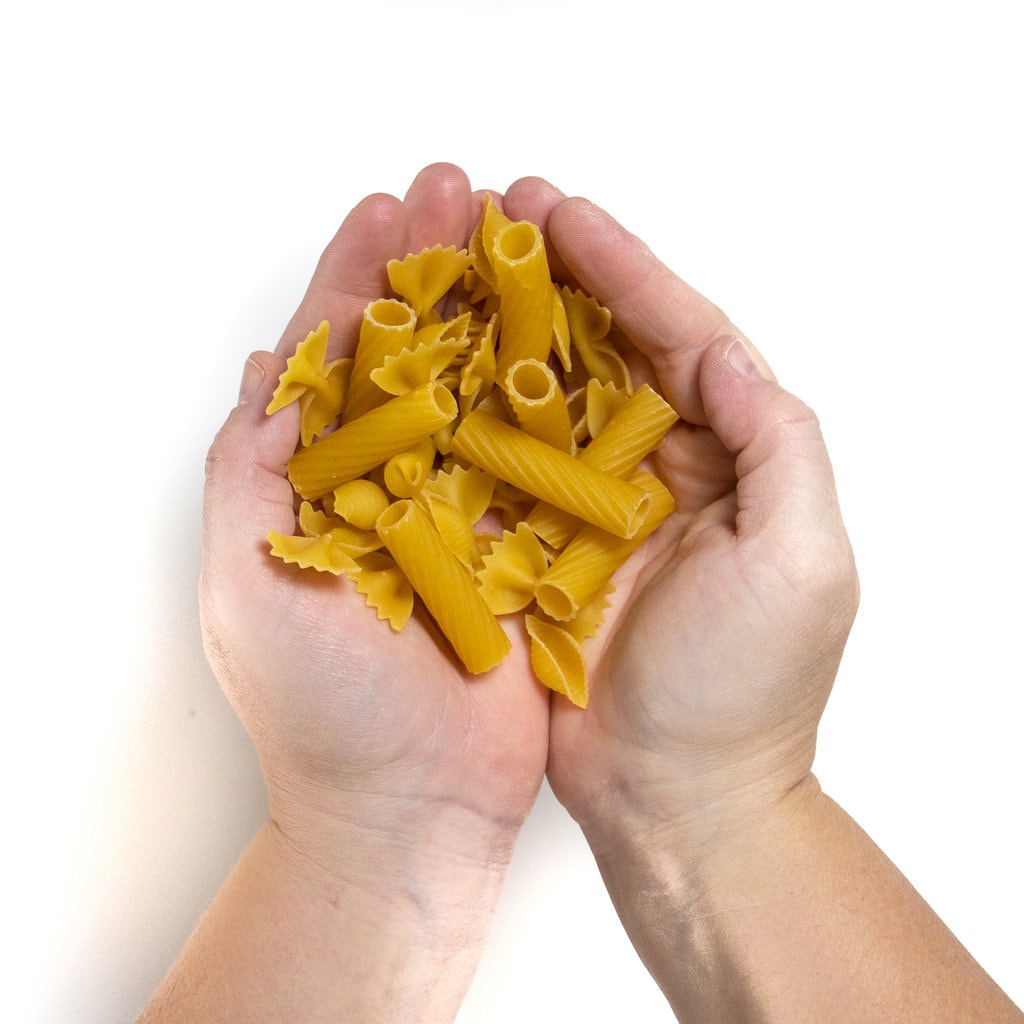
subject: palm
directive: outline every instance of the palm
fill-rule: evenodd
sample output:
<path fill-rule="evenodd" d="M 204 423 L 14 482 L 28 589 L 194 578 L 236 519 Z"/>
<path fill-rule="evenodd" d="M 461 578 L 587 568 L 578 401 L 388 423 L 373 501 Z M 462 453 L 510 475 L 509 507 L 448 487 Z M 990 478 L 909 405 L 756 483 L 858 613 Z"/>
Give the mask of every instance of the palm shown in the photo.
<path fill-rule="evenodd" d="M 418 787 L 421 796 L 473 805 L 482 814 L 493 814 L 496 808 L 528 805 L 535 795 L 545 761 L 548 701 L 536 686 L 525 682 L 529 670 L 518 647 L 500 666 L 480 678 L 466 675 L 426 617 L 414 617 L 400 634 L 378 619 L 346 578 L 315 575 L 268 561 L 262 568 L 266 580 L 252 589 L 264 608 L 248 617 L 249 635 L 236 638 L 235 649 L 248 652 L 247 678 L 261 688 L 254 703 L 276 734 L 274 748 L 288 753 L 290 771 L 339 787 L 384 792 L 394 784 L 405 794 Z M 290 491 L 283 479 L 276 515 L 283 520 L 292 516 Z"/>
<path fill-rule="evenodd" d="M 684 424 L 674 429 L 655 458 L 655 469 L 676 497 L 676 511 L 617 574 L 615 594 L 601 633 L 590 642 L 591 699 L 584 714 L 560 700 L 552 708 L 549 769 L 556 791 L 566 786 L 580 765 L 588 764 L 612 748 L 643 733 L 645 719 L 657 719 L 662 727 L 678 715 L 678 728 L 694 740 L 702 722 L 719 721 L 722 701 L 728 697 L 721 689 L 705 685 L 686 666 L 699 664 L 724 616 L 716 614 L 715 607 L 733 599 L 740 584 L 730 554 L 735 496 L 734 460 L 709 429 Z M 680 672 L 687 673 L 689 685 L 684 692 L 676 685 Z"/>
<path fill-rule="evenodd" d="M 294 569 L 266 554 L 266 533 L 294 531 L 293 494 L 283 471 L 299 434 L 294 405 L 270 417 L 248 417 L 237 411 L 213 449 L 213 459 L 234 460 L 232 471 L 213 474 L 207 501 L 207 539 L 203 573 L 204 617 L 211 662 L 257 744 L 271 788 L 297 785 L 396 795 L 449 801 L 507 820 L 524 817 L 541 783 L 546 759 L 548 697 L 532 679 L 521 642 L 501 666 L 481 677 L 466 676 L 426 618 L 414 618 L 399 635 L 382 623 L 346 579 Z M 331 321 L 331 359 L 351 354 L 366 302 L 387 293 L 386 260 L 435 243 L 463 245 L 480 209 L 462 173 L 439 165 L 420 174 L 403 203 L 385 196 L 370 197 L 352 211 L 321 260 L 306 295 L 273 357 L 265 356 L 269 379 L 280 373 L 298 341 L 323 318 Z"/>

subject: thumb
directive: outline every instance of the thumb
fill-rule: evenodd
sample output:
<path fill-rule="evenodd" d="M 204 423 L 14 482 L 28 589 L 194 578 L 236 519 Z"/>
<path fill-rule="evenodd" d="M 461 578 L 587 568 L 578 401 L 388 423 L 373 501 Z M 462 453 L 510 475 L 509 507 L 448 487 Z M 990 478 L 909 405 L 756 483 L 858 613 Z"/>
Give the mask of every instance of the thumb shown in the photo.
<path fill-rule="evenodd" d="M 744 339 L 734 336 L 718 338 L 706 351 L 700 369 L 700 386 L 709 424 L 726 447 L 736 455 L 737 491 L 736 531 L 740 543 L 767 535 L 789 555 L 804 554 L 815 561 L 848 545 L 839 510 L 831 464 L 816 415 L 807 405 L 785 390 L 773 379 L 762 358 Z"/>
<path fill-rule="evenodd" d="M 285 364 L 284 359 L 267 352 L 255 352 L 246 361 L 238 401 L 212 443 L 206 461 L 203 521 L 203 543 L 204 563 L 219 574 L 236 572 L 236 578 L 246 578 L 261 561 L 257 553 L 270 529 L 290 534 L 294 528 L 293 492 L 285 474 L 287 461 L 293 453 L 298 439 L 298 408 L 293 404 L 268 417 L 265 412 Z"/>

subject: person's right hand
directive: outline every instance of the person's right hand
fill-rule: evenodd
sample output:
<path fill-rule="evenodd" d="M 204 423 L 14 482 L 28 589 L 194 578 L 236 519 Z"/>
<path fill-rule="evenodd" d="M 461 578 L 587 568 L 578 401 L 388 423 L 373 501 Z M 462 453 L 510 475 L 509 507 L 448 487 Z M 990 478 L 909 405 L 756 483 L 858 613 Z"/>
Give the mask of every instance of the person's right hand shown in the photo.
<path fill-rule="evenodd" d="M 582 825 L 592 845 L 614 843 L 624 832 L 670 827 L 685 847 L 718 835 L 776 802 L 809 778 L 817 728 L 857 608 L 858 588 L 853 558 L 839 513 L 831 470 L 816 418 L 804 404 L 783 390 L 724 314 L 661 264 L 646 246 L 597 208 L 581 199 L 568 199 L 540 179 L 525 179 L 511 186 L 504 197 L 507 215 L 540 223 L 550 244 L 555 274 L 569 275 L 610 309 L 637 379 L 649 378 L 682 417 L 654 457 L 655 469 L 676 497 L 677 509 L 622 570 L 604 628 L 592 642 L 590 707 L 581 712 L 559 697 L 553 704 L 547 775 L 555 794 Z"/>

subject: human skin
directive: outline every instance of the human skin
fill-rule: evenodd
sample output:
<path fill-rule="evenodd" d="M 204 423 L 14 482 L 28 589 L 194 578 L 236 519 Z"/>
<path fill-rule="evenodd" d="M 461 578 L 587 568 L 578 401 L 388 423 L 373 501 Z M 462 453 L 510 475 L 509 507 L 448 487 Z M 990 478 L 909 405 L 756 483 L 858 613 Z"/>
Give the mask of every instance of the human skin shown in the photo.
<path fill-rule="evenodd" d="M 423 170 L 402 201 L 388 195 L 371 195 L 353 209 L 322 256 L 306 295 L 274 353 L 255 352 L 247 364 L 239 403 L 212 444 L 208 458 L 200 594 L 206 651 L 218 679 L 254 742 L 268 790 L 270 818 L 239 862 L 143 1015 L 142 1021 L 303 1020 L 445 1021 L 453 1018 L 476 967 L 517 835 L 539 791 L 546 764 L 549 693 L 532 680 L 524 644 L 484 677 L 468 677 L 452 659 L 430 623 L 418 616 L 398 635 L 368 612 L 363 599 L 346 581 L 309 575 L 268 555 L 267 531 L 294 532 L 295 516 L 285 465 L 296 444 L 299 423 L 294 405 L 268 417 L 264 413 L 287 355 L 322 318 L 331 321 L 332 358 L 351 353 L 365 304 L 386 293 L 386 260 L 437 242 L 462 245 L 481 206 L 460 169 L 443 164 Z"/>
<path fill-rule="evenodd" d="M 605 212 L 537 178 L 521 179 L 496 199 L 510 216 L 542 226 L 555 276 L 583 286 L 611 309 L 634 381 L 651 381 L 682 417 L 651 461 L 676 498 L 676 510 L 620 571 L 604 627 L 588 644 L 592 699 L 583 711 L 533 680 L 524 634 L 511 622 L 512 654 L 480 678 L 465 676 L 422 616 L 397 635 L 369 614 L 354 589 L 283 564 L 267 554 L 266 533 L 294 530 L 293 496 L 284 471 L 299 434 L 296 408 L 263 414 L 286 357 L 313 326 L 331 320 L 332 358 L 351 353 L 363 308 L 386 291 L 385 261 L 433 243 L 463 245 L 482 203 L 460 169 L 436 164 L 419 174 L 404 199 L 373 195 L 353 209 L 322 257 L 304 299 L 274 353 L 255 352 L 246 365 L 240 400 L 211 447 L 207 470 L 201 603 L 208 660 L 255 744 L 267 785 L 270 816 L 203 918 L 140 1021 L 452 1021 L 483 949 L 515 841 L 544 776 L 584 832 L 632 941 L 681 1020 L 691 1022 L 1019 1022 L 1023 1018 L 867 836 L 822 792 L 812 772 L 817 730 L 858 604 L 857 576 L 818 422 L 811 410 L 779 386 L 764 360 L 720 309 L 696 293 Z"/>
<path fill-rule="evenodd" d="M 610 307 L 637 379 L 650 379 L 684 418 L 652 460 L 678 508 L 618 577 L 615 603 L 592 658 L 592 695 L 585 712 L 556 697 L 552 704 L 547 774 L 554 792 L 583 829 L 628 934 L 681 1021 L 706 1024 L 787 1022 L 1021 1022 L 1022 1016 L 852 818 L 824 794 L 812 772 L 818 724 L 832 687 L 858 603 L 857 574 L 818 420 L 807 406 L 779 386 L 764 360 L 721 311 L 666 268 L 642 242 L 588 201 L 567 197 L 541 179 L 523 179 L 505 192 L 505 213 L 541 224 L 568 274 Z"/>

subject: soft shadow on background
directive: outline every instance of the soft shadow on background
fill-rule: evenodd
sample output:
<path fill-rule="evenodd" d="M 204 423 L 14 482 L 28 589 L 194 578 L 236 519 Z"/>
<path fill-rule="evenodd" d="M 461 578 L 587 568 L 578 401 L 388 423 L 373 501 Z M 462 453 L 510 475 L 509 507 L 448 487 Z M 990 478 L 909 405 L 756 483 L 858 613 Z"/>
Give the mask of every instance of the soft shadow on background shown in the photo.
<path fill-rule="evenodd" d="M 234 398 L 246 353 L 276 343 L 323 248 L 347 210 L 369 191 L 402 192 L 420 166 L 441 158 L 462 164 L 476 185 L 502 189 L 521 174 L 539 174 L 606 207 L 729 313 L 822 419 L 862 577 L 863 605 L 822 731 L 817 772 L 1016 1001 L 1024 1002 L 1020 725 L 1024 690 L 1018 647 L 1024 555 L 1019 526 L 1022 233 L 1021 66 L 1014 3 L 867 2 L 844 10 L 808 2 L 679 4 L 669 26 L 661 3 L 387 3 L 355 11 L 318 1 L 279 8 L 185 1 L 165 11 L 105 0 L 85 8 L 63 2 L 9 13 L 0 42 L 0 77 L 9 150 L 0 193 L 4 272 L 0 303 L 7 368 L 3 415 L 5 611 L 4 902 L 16 946 L 4 995 L 9 1018 L 27 1024 L 129 1024 L 266 812 L 256 759 L 204 660 L 196 608 L 203 457 Z M 496 928 L 459 1022 L 672 1020 L 624 937 L 582 839 L 545 787 L 518 847 Z"/>

